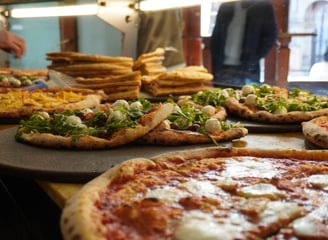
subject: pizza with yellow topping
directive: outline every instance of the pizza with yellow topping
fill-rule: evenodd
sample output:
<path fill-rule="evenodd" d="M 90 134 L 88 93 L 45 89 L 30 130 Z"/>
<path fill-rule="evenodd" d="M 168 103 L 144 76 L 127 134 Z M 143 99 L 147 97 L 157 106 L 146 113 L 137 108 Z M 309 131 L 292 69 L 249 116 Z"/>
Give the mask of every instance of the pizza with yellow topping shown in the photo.
<path fill-rule="evenodd" d="M 64 88 L 53 88 L 29 90 L 18 88 L 0 88 L 0 119 L 21 119 L 29 116 L 36 111 L 45 111 L 49 113 L 53 113 L 68 110 L 78 109 L 90 107 L 91 108 L 99 106 L 103 97 L 103 93 L 86 89 Z"/>

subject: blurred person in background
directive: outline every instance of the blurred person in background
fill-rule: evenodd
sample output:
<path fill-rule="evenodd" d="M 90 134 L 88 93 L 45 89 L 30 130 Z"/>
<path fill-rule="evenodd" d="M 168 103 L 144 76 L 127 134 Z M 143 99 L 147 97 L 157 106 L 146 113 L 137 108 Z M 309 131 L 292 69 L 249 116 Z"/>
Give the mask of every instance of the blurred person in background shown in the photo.
<path fill-rule="evenodd" d="M 183 17 L 181 9 L 173 9 L 153 12 L 143 12 L 140 17 L 140 23 L 138 35 L 137 56 L 139 56 L 144 53 L 148 53 L 153 51 L 157 48 L 162 48 L 166 49 L 165 54 L 165 58 L 163 62 L 163 65 L 168 68 L 173 68 L 183 66 L 185 65 L 184 61 L 183 48 L 183 39 L 182 37 L 184 25 Z"/>
<path fill-rule="evenodd" d="M 326 81 L 328 80 L 328 46 L 323 56 L 323 61 L 321 62 L 316 63 L 311 67 L 309 75 L 310 80 L 319 81 L 323 80 Z"/>
<path fill-rule="evenodd" d="M 211 38 L 211 50 L 212 72 L 214 76 L 214 81 L 215 85 L 223 85 L 240 86 L 246 84 L 260 84 L 260 60 L 266 56 L 277 40 L 277 26 L 274 12 L 272 4 L 270 0 L 242 0 L 238 1 L 225 2 L 220 5 L 217 15 L 216 21 Z"/>
<path fill-rule="evenodd" d="M 6 30 L 0 30 L 0 49 L 2 49 L 4 51 L 9 53 L 13 53 L 16 58 L 18 58 L 22 57 L 26 50 L 26 47 L 25 40 L 19 36 L 12 33 Z"/>

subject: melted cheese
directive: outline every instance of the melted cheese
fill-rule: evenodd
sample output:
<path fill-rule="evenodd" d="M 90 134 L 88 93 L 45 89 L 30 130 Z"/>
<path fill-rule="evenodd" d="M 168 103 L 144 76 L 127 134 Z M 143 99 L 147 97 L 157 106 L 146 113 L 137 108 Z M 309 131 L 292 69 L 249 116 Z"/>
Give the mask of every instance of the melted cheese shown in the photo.
<path fill-rule="evenodd" d="M 238 225 L 225 221 L 225 219 L 215 218 L 210 214 L 195 210 L 186 213 L 176 229 L 175 236 L 176 240 L 226 240 L 242 238 L 242 230 L 241 225 Z"/>
<path fill-rule="evenodd" d="M 295 220 L 295 222 L 293 224 L 293 229 L 297 237 L 298 236 L 303 236 L 301 237 L 310 236 L 315 236 L 317 231 L 317 223 L 308 218 L 302 218 Z"/>
<path fill-rule="evenodd" d="M 328 187 L 328 174 L 315 174 L 317 175 L 312 175 L 308 177 L 308 180 L 310 184 L 311 184 L 315 187 L 320 188 L 324 188 Z"/>
<path fill-rule="evenodd" d="M 245 160 L 243 161 L 239 161 L 232 159 L 227 161 L 226 164 L 226 169 L 227 170 L 223 171 L 222 176 L 227 177 L 251 177 L 268 178 L 272 178 L 278 174 L 278 173 L 274 167 L 270 162 L 259 162 L 254 160 L 250 158 L 245 158 Z"/>
<path fill-rule="evenodd" d="M 181 190 L 175 187 L 167 186 L 163 187 L 165 188 L 161 188 L 150 190 L 146 193 L 145 197 L 148 198 L 156 198 L 164 201 L 168 204 L 170 205 L 174 205 L 178 203 L 178 202 L 181 198 L 186 197 L 190 195 L 189 193 Z"/>
<path fill-rule="evenodd" d="M 302 210 L 296 203 L 286 202 L 277 201 L 273 201 L 268 203 L 265 210 L 260 214 L 260 218 L 259 222 L 260 222 L 264 225 L 268 225 L 276 223 L 278 223 L 282 220 L 286 221 L 290 221 L 301 214 Z"/>
<path fill-rule="evenodd" d="M 293 229 L 296 236 L 303 237 L 312 237 L 317 239 L 321 238 L 326 237 L 328 236 L 328 227 L 325 223 L 327 222 L 328 218 L 328 206 L 324 205 L 316 209 L 308 215 L 304 217 L 298 219 L 293 222 Z"/>
<path fill-rule="evenodd" d="M 238 186 L 238 181 L 234 181 L 233 179 L 224 178 L 222 179 L 218 179 L 215 183 L 215 185 L 223 189 L 223 190 L 230 191 L 231 191 L 237 188 Z"/>
<path fill-rule="evenodd" d="M 207 181 L 203 181 L 191 180 L 189 181 L 184 183 L 180 185 L 181 187 L 186 188 L 186 190 L 193 194 L 201 197 L 202 196 L 212 196 L 214 195 L 216 191 L 216 188 L 211 182 Z"/>
<path fill-rule="evenodd" d="M 209 197 L 215 197 L 215 192 L 216 194 L 217 189 L 213 184 L 208 181 L 203 181 L 191 180 L 186 182 L 179 185 L 179 188 L 176 187 L 166 186 L 165 187 L 151 190 L 149 190 L 145 196 L 147 198 L 156 198 L 160 199 L 164 201 L 170 205 L 178 204 L 178 201 L 182 198 L 187 197 L 193 195 L 200 197 L 204 196 Z"/>
<path fill-rule="evenodd" d="M 262 183 L 258 183 L 260 184 L 256 184 L 249 186 L 247 186 L 237 190 L 238 195 L 245 197 L 266 197 L 270 199 L 277 199 L 283 197 L 284 195 L 281 191 L 277 189 L 274 185 L 270 184 Z"/>

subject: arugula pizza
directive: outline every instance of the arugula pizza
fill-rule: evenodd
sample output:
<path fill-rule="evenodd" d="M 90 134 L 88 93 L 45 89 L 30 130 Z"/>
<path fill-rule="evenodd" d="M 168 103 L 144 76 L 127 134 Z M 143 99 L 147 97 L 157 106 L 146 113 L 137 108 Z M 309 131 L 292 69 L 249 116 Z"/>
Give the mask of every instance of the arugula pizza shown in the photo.
<path fill-rule="evenodd" d="M 213 147 L 186 151 L 168 153 L 148 158 L 130 159 L 112 168 L 84 185 L 80 191 L 67 201 L 61 215 L 61 229 L 64 240 L 78 239 L 83 240 L 91 239 L 95 240 L 106 239 L 117 240 L 140 239 L 159 240 L 187 240 L 222 239 L 227 240 L 272 239 L 328 239 L 328 204 L 327 200 L 328 188 L 328 152 L 323 150 L 275 150 L 232 148 L 232 149 Z"/>
<path fill-rule="evenodd" d="M 217 144 L 218 142 L 229 141 L 247 136 L 248 130 L 238 123 L 234 123 L 224 120 L 226 111 L 222 111 L 223 107 L 215 107 L 211 105 L 206 105 L 200 108 L 198 106 L 186 104 L 181 106 L 173 103 L 175 106 L 173 112 L 158 126 L 140 139 L 137 142 L 142 143 L 161 145 L 176 145 L 191 144 L 212 143 Z"/>
<path fill-rule="evenodd" d="M 231 88 L 212 88 L 210 89 L 206 89 L 190 95 L 188 96 L 180 96 L 178 100 L 178 104 L 181 105 L 191 105 L 200 108 L 206 105 L 211 105 L 217 107 L 224 107 L 226 102 L 227 98 L 232 97 L 236 97 L 240 94 L 235 89 Z"/>
<path fill-rule="evenodd" d="M 28 117 L 35 111 L 44 111 L 51 113 L 60 112 L 66 110 L 71 110 L 85 108 L 93 108 L 99 106 L 104 95 L 101 91 L 95 91 L 86 89 L 68 88 L 53 88 L 29 90 L 13 88 L 0 88 L 0 119 L 11 119 L 15 120 Z"/>
<path fill-rule="evenodd" d="M 164 120 L 172 111 L 173 105 L 169 103 L 159 104 L 154 104 L 145 99 L 133 100 L 135 101 L 118 100 L 111 104 L 102 105 L 100 109 L 95 109 L 69 110 L 53 114 L 49 114 L 43 111 L 34 113 L 29 119 L 21 121 L 15 135 L 16 140 L 38 146 L 53 148 L 80 149 L 101 149 L 117 147 L 134 141 L 149 132 Z"/>
<path fill-rule="evenodd" d="M 328 96 L 313 95 L 310 91 L 295 88 L 290 91 L 286 89 L 265 84 L 259 86 L 255 85 L 244 85 L 241 90 L 236 90 L 237 96 L 227 98 L 225 102 L 225 107 L 228 113 L 246 119 L 268 123 L 299 123 L 303 121 L 307 121 L 320 116 L 328 115 Z"/>
<path fill-rule="evenodd" d="M 48 70 L 46 69 L 42 70 L 20 69 L 4 68 L 0 68 L 0 87 L 11 88 L 17 88 L 30 86 L 34 84 L 36 80 L 48 80 Z"/>

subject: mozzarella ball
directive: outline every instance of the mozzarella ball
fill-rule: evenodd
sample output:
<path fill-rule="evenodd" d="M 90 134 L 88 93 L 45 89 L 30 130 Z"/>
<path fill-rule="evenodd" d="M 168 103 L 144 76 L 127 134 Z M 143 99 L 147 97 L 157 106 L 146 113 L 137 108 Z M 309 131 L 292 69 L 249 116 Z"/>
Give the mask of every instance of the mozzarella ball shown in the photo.
<path fill-rule="evenodd" d="M 250 94 L 254 94 L 255 92 L 255 88 L 251 85 L 244 85 L 241 90 L 242 91 L 242 95 L 245 96 L 249 95 Z"/>
<path fill-rule="evenodd" d="M 305 91 L 300 91 L 298 94 L 299 97 L 308 97 L 309 95 L 309 93 Z"/>
<path fill-rule="evenodd" d="M 129 107 L 131 110 L 141 110 L 143 107 L 142 103 L 139 101 L 134 101 L 136 102 L 132 102 Z"/>
<path fill-rule="evenodd" d="M 221 95 L 225 97 L 226 98 L 230 96 L 229 92 L 225 89 L 221 90 Z"/>
<path fill-rule="evenodd" d="M 117 100 L 112 104 L 112 108 L 122 108 L 129 109 L 129 104 L 126 100 L 120 99 L 118 100 Z"/>
<path fill-rule="evenodd" d="M 185 96 L 180 96 L 179 100 L 184 101 L 190 100 L 192 97 L 189 95 L 183 95 Z"/>
<path fill-rule="evenodd" d="M 110 121 L 111 120 L 118 121 L 124 121 L 125 119 L 125 115 L 122 111 L 116 110 L 115 110 L 111 112 L 109 116 Z"/>
<path fill-rule="evenodd" d="M 210 116 L 214 115 L 215 113 L 215 109 L 214 107 L 210 105 L 205 105 L 207 106 L 202 107 L 201 111 L 206 114 Z"/>
<path fill-rule="evenodd" d="M 173 111 L 174 113 L 179 112 L 181 112 L 181 108 L 177 105 L 175 105 L 173 109 Z"/>
<path fill-rule="evenodd" d="M 37 113 L 39 117 L 41 117 L 43 119 L 49 119 L 50 117 L 49 113 L 44 111 L 41 111 Z"/>
<path fill-rule="evenodd" d="M 28 79 L 24 81 L 24 84 L 28 86 L 31 86 L 33 84 L 32 80 Z"/>
<path fill-rule="evenodd" d="M 80 112 L 84 115 L 85 115 L 89 113 L 93 113 L 93 110 L 89 108 L 83 108 L 85 109 L 81 109 Z"/>
<path fill-rule="evenodd" d="M 16 87 L 20 87 L 21 85 L 21 81 L 15 78 L 9 78 L 9 83 L 14 86 Z"/>
<path fill-rule="evenodd" d="M 162 122 L 162 126 L 167 129 L 170 129 L 171 127 L 171 122 L 167 119 Z"/>
<path fill-rule="evenodd" d="M 205 123 L 205 129 L 208 133 L 212 133 L 215 134 L 221 132 L 222 128 L 221 130 L 221 125 L 219 120 L 212 118 L 208 119 Z"/>
<path fill-rule="evenodd" d="M 70 117 L 69 115 L 66 119 L 66 122 L 68 125 L 82 127 L 86 127 L 82 122 L 82 121 L 78 116 L 72 115 Z"/>
<path fill-rule="evenodd" d="M 277 109 L 272 113 L 275 114 L 286 114 L 288 112 L 286 108 L 285 107 L 281 107 Z"/>
<path fill-rule="evenodd" d="M 256 104 L 257 96 L 254 94 L 250 94 L 245 98 L 245 102 L 243 102 L 247 105 L 254 105 Z"/>
<path fill-rule="evenodd" d="M 262 89 L 263 87 L 268 88 L 272 88 L 271 85 L 267 84 L 262 84 Z"/>

